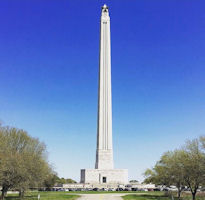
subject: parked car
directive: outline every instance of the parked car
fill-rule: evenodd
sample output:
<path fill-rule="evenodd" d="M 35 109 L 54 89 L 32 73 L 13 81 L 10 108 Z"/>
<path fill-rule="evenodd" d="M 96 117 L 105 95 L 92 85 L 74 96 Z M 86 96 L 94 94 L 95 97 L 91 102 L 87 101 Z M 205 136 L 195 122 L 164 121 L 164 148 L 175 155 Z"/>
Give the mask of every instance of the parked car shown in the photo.
<path fill-rule="evenodd" d="M 91 188 L 85 188 L 85 191 L 93 191 L 93 189 Z"/>
<path fill-rule="evenodd" d="M 131 191 L 132 189 L 128 187 L 127 187 L 123 190 L 126 191 Z"/>
<path fill-rule="evenodd" d="M 93 191 L 99 191 L 99 188 L 93 188 Z"/>
<path fill-rule="evenodd" d="M 138 188 L 131 188 L 132 191 L 138 191 Z"/>
<path fill-rule="evenodd" d="M 116 191 L 123 191 L 125 189 L 121 188 L 117 188 Z"/>
<path fill-rule="evenodd" d="M 106 188 L 102 188 L 101 191 L 108 191 L 108 189 Z"/>

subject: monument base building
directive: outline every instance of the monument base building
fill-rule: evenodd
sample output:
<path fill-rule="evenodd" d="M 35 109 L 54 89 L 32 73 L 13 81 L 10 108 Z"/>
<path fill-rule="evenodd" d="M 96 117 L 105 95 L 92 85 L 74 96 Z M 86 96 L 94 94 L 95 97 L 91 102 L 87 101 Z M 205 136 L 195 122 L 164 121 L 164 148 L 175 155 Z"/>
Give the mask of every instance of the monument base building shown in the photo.
<path fill-rule="evenodd" d="M 107 185 L 128 184 L 128 169 L 114 169 L 113 159 L 112 136 L 112 116 L 111 79 L 111 58 L 110 35 L 110 20 L 108 8 L 105 4 L 102 8 L 100 34 L 100 51 L 99 74 L 99 78 L 98 101 L 98 109 L 97 142 L 96 161 L 95 165 L 95 169 L 81 169 L 81 183 L 85 184 L 102 185 Z"/>
<path fill-rule="evenodd" d="M 128 170 L 126 169 L 109 169 L 105 170 L 97 169 L 82 169 L 81 172 L 81 183 L 98 184 L 127 184 L 128 182 Z"/>

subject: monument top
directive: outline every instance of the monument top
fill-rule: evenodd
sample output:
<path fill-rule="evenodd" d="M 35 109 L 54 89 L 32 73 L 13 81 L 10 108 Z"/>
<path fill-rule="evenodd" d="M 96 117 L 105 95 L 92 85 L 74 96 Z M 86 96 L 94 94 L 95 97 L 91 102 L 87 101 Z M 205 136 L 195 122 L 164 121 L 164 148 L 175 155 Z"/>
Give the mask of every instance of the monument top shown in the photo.
<path fill-rule="evenodd" d="M 105 3 L 104 6 L 102 8 L 102 12 L 108 12 L 108 7 Z"/>

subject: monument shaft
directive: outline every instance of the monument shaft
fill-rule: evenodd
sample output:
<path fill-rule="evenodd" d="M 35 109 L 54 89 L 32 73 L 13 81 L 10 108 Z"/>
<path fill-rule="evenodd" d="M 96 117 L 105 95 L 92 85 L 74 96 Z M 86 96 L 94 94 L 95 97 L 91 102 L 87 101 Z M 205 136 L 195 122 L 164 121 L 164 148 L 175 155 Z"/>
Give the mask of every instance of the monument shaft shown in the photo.
<path fill-rule="evenodd" d="M 100 49 L 99 72 L 99 77 L 98 100 L 98 114 L 97 137 L 97 145 L 96 156 L 95 169 L 81 169 L 81 183 L 88 184 L 92 184 L 93 187 L 118 187 L 119 184 L 128 184 L 128 169 L 114 169 L 113 164 L 113 158 L 112 135 L 112 108 L 111 85 L 111 57 L 110 34 L 110 20 L 108 8 L 105 4 L 102 8 L 101 20 L 100 39 Z"/>
<path fill-rule="evenodd" d="M 100 35 L 100 50 L 99 73 L 99 78 L 98 101 L 98 116 L 97 137 L 97 141 L 96 160 L 95 169 L 113 169 L 113 160 L 112 137 L 112 108 L 111 85 L 111 58 L 110 35 L 110 19 L 107 5 L 102 8 L 101 20 Z"/>

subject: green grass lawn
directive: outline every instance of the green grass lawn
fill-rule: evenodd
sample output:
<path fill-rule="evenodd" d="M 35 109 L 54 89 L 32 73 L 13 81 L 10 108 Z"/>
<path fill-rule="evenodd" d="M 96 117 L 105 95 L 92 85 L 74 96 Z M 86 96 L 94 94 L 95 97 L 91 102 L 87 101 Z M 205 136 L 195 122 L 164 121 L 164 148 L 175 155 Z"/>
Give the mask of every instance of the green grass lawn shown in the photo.
<path fill-rule="evenodd" d="M 133 194 L 129 194 L 123 197 L 124 200 L 170 200 L 173 198 L 165 196 L 163 192 L 147 192 L 149 193 L 139 194 L 141 193 Z M 181 200 L 192 200 L 191 194 L 182 194 Z M 199 194 L 196 198 L 196 200 L 205 200 L 205 194 Z M 176 196 L 174 199 L 175 200 L 177 200 Z"/>
<path fill-rule="evenodd" d="M 40 200 L 75 200 L 80 196 L 76 194 L 69 194 L 65 192 L 27 192 L 25 195 L 24 200 L 37 200 L 38 194 L 40 194 Z M 20 200 L 20 199 L 17 194 L 11 194 L 13 195 L 9 195 L 4 199 L 9 200 Z"/>
<path fill-rule="evenodd" d="M 41 197 L 40 200 L 77 200 L 77 199 L 80 195 L 81 194 L 92 194 L 111 193 L 127 193 L 127 195 L 123 197 L 123 200 L 171 200 L 171 198 L 164 195 L 164 192 L 139 192 L 125 191 L 119 192 L 113 191 L 115 192 L 99 191 L 101 192 L 93 191 L 84 191 L 78 192 L 80 191 L 72 192 L 39 192 L 35 191 L 37 192 L 27 192 L 25 195 L 25 196 L 24 200 L 37 200 L 38 195 L 39 193 Z M 20 200 L 20 198 L 18 196 L 18 194 L 9 194 L 6 198 L 6 200 Z M 191 195 L 189 194 L 184 194 L 181 200 L 191 200 Z M 196 199 L 197 200 L 205 200 L 205 194 L 199 194 Z M 100 199 L 95 199 L 98 200 Z"/>
<path fill-rule="evenodd" d="M 38 194 L 40 194 L 40 200 L 76 200 L 80 195 L 81 194 L 94 194 L 111 193 L 127 193 L 127 194 L 131 193 L 135 193 L 139 195 L 142 193 L 143 194 L 146 192 L 141 192 L 123 191 L 119 191 L 121 192 L 115 191 L 79 191 L 61 192 L 40 192 L 34 191 L 32 192 L 27 192 L 25 195 L 25 196 L 24 200 L 37 200 Z M 18 194 L 8 194 L 8 196 L 4 199 L 7 200 L 20 200 Z M 158 192 L 154 192 L 154 194 L 156 194 L 160 195 L 162 193 Z M 149 193 L 152 194 L 152 193 L 153 192 Z M 97 198 L 96 200 L 98 200 Z"/>
<path fill-rule="evenodd" d="M 139 194 L 141 193 L 127 195 L 122 198 L 125 200 L 170 200 L 170 198 L 163 195 L 165 194 L 162 192 L 145 192 L 143 193 Z"/>
<path fill-rule="evenodd" d="M 170 200 L 170 198 L 166 197 L 155 196 L 153 195 L 154 196 L 142 195 L 137 195 L 129 194 L 131 195 L 127 195 L 122 198 L 125 200 Z"/>

